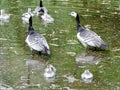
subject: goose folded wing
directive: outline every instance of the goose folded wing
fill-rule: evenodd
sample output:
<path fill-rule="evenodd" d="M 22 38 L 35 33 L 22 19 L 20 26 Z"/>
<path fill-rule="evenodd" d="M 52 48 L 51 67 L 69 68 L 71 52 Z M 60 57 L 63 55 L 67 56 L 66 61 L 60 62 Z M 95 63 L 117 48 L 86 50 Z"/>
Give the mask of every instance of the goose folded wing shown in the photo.
<path fill-rule="evenodd" d="M 35 50 L 40 51 L 42 51 L 44 48 L 42 41 L 42 40 L 39 34 L 35 35 L 31 35 L 29 38 L 29 46 Z"/>
<path fill-rule="evenodd" d="M 99 37 L 101 36 L 99 36 L 94 32 L 89 30 L 87 31 L 86 29 L 87 32 L 88 33 L 84 34 L 83 39 L 86 44 L 94 47 L 100 47 L 103 42 L 104 44 L 104 41 Z"/>
<path fill-rule="evenodd" d="M 41 39 L 43 46 L 47 48 L 48 50 L 49 48 L 49 46 L 44 36 L 41 35 Z"/>

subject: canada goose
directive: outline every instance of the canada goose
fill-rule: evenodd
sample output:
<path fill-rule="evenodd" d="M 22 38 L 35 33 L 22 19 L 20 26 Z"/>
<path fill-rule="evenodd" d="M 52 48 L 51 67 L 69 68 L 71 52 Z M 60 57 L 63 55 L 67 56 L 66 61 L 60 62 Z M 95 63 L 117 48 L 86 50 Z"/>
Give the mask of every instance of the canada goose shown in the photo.
<path fill-rule="evenodd" d="M 78 31 L 77 36 L 78 40 L 82 43 L 85 48 L 85 51 L 89 45 L 90 46 L 95 47 L 96 50 L 97 46 L 99 48 L 100 47 L 104 48 L 108 48 L 108 45 L 102 40 L 100 36 L 99 36 L 94 32 L 90 30 L 86 29 L 85 29 L 81 26 L 78 13 L 74 12 L 71 12 L 70 15 L 74 17 L 75 17 L 77 24 Z"/>
<path fill-rule="evenodd" d="M 29 23 L 29 17 L 30 15 L 33 16 L 35 15 L 31 12 L 31 8 L 28 8 L 28 11 L 25 13 L 23 13 L 21 18 L 23 23 Z"/>
<path fill-rule="evenodd" d="M 48 12 L 47 8 L 43 6 L 42 2 L 44 1 L 42 0 L 40 0 L 39 3 L 39 7 L 36 7 L 34 13 L 36 13 L 37 17 L 39 14 L 43 14 L 44 12 L 48 13 Z"/>
<path fill-rule="evenodd" d="M 25 41 L 31 49 L 31 51 L 34 50 L 42 52 L 41 53 L 50 55 L 50 50 L 46 40 L 44 36 L 36 32 L 35 31 L 32 25 L 32 16 L 30 16 L 29 21 L 28 35 Z"/>
<path fill-rule="evenodd" d="M 88 69 L 84 71 L 81 75 L 82 80 L 86 83 L 91 83 L 93 79 L 93 75 Z"/>
<path fill-rule="evenodd" d="M 10 14 L 6 14 L 4 9 L 1 9 L 0 12 L 1 13 L 0 16 L 0 20 L 8 20 L 10 18 Z"/>

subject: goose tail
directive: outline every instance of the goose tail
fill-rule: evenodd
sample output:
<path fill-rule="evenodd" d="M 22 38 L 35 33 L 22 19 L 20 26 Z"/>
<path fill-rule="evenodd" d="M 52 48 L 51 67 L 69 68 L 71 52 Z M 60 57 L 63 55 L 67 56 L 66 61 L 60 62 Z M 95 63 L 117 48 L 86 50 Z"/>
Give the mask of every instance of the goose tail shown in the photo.
<path fill-rule="evenodd" d="M 48 55 L 50 55 L 50 48 L 49 50 L 46 46 L 45 49 L 45 53 Z"/>
<path fill-rule="evenodd" d="M 107 48 L 105 49 L 109 48 L 109 45 L 105 43 L 103 44 L 101 44 L 102 49 L 103 48 Z"/>
<path fill-rule="evenodd" d="M 46 53 L 49 55 L 50 55 L 50 50 L 48 49 Z"/>

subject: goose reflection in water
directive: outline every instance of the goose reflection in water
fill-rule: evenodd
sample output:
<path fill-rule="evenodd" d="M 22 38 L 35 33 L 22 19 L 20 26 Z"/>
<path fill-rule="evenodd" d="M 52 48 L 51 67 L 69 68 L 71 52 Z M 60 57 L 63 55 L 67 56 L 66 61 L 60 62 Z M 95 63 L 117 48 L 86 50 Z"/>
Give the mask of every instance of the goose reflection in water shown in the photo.
<path fill-rule="evenodd" d="M 10 16 L 12 14 L 6 14 L 4 9 L 1 9 L 0 12 L 0 25 L 4 25 L 5 22 L 9 22 Z"/>
<path fill-rule="evenodd" d="M 101 60 L 105 59 L 101 57 L 103 56 L 98 56 L 90 55 L 86 55 L 86 53 L 81 53 L 77 55 L 76 58 L 76 64 L 79 65 L 93 64 L 98 64 Z"/>
<path fill-rule="evenodd" d="M 45 65 L 45 63 L 38 60 L 37 60 L 30 59 L 26 60 L 26 66 L 27 66 L 29 70 L 36 69 L 42 69 Z"/>
<path fill-rule="evenodd" d="M 45 63 L 38 60 L 28 59 L 26 61 L 27 70 L 28 72 L 27 76 L 21 76 L 21 83 L 22 81 L 25 85 L 26 82 L 27 85 L 31 83 L 31 77 L 30 79 L 31 74 L 31 70 L 33 73 L 32 69 L 33 70 L 39 69 L 40 70 L 41 68 L 42 70 L 45 65 Z"/>

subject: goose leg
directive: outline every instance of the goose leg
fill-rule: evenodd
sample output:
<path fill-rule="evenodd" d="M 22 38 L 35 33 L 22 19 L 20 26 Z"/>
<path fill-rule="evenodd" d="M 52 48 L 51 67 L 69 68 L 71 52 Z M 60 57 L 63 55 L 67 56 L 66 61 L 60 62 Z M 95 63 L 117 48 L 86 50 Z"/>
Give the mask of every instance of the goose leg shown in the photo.
<path fill-rule="evenodd" d="M 86 45 L 85 50 L 85 56 L 88 52 L 88 47 Z"/>
<path fill-rule="evenodd" d="M 39 54 L 41 57 L 42 54 L 39 50 Z"/>
<path fill-rule="evenodd" d="M 33 49 L 31 47 L 31 56 L 33 59 L 34 56 Z"/>
<path fill-rule="evenodd" d="M 97 51 L 97 47 L 94 47 L 94 51 Z"/>

